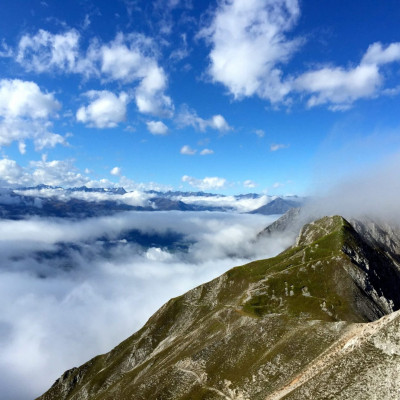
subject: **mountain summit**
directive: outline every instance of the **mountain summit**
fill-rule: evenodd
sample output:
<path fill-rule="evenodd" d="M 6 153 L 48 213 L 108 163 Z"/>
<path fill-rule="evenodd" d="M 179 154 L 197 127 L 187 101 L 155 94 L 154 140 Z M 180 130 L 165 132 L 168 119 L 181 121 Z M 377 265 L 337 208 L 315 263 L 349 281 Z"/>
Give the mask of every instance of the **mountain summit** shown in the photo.
<path fill-rule="evenodd" d="M 260 399 L 373 399 L 398 399 L 400 363 L 400 310 L 400 272 L 395 260 L 379 243 L 366 240 L 341 216 L 323 218 L 306 225 L 302 228 L 295 245 L 274 258 L 252 262 L 230 270 L 218 278 L 169 301 L 150 318 L 143 328 L 108 353 L 94 358 L 82 366 L 65 372 L 39 400 L 70 399 L 119 399 L 172 399 L 176 400 L 215 399 L 247 400 Z"/>

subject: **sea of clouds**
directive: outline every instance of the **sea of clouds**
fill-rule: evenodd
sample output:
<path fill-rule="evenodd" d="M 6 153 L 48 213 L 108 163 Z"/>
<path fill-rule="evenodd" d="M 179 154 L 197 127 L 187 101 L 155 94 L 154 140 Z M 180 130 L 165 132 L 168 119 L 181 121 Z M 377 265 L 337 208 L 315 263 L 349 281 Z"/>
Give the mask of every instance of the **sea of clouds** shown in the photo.
<path fill-rule="evenodd" d="M 218 276 L 230 268 L 257 259 L 273 256 L 289 246 L 294 238 L 290 236 L 255 241 L 257 233 L 275 220 L 278 216 L 269 216 L 211 212 L 133 212 L 121 212 L 110 216 L 80 220 L 36 217 L 23 220 L 0 220 L 0 302 L 0 385 L 4 398 L 16 400 L 34 398 L 44 392 L 65 370 L 81 364 L 98 354 L 106 352 L 140 328 L 159 307 L 171 298 Z M 128 234 L 132 229 L 150 237 L 157 235 L 180 242 L 165 246 L 142 246 L 130 240 Z"/>

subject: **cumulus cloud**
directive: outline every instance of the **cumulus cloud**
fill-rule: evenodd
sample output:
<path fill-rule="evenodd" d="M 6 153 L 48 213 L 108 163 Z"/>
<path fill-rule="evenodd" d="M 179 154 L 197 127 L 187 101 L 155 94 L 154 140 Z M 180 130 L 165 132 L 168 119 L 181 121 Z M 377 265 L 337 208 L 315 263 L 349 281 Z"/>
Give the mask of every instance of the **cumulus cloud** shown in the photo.
<path fill-rule="evenodd" d="M 32 174 L 32 178 L 35 184 L 43 183 L 52 186 L 83 186 L 88 180 L 88 178 L 82 175 L 73 165 L 73 160 L 56 160 L 50 161 L 43 160 L 39 161 L 30 161 L 30 169 L 33 170 Z"/>
<path fill-rule="evenodd" d="M 136 90 L 135 98 L 136 100 L 136 104 L 140 112 L 162 117 L 171 117 L 173 114 L 174 106 L 171 98 L 163 93 L 167 86 L 165 74 L 162 69 L 157 66 L 152 66 L 147 72 L 147 74 L 140 83 Z"/>
<path fill-rule="evenodd" d="M 186 106 L 182 106 L 179 113 L 176 117 L 176 121 L 179 127 L 183 128 L 188 126 L 192 126 L 194 128 L 203 132 L 210 128 L 222 132 L 226 132 L 232 129 L 227 122 L 223 116 L 219 114 L 215 115 L 208 119 L 204 119 L 198 116 L 196 112 L 190 109 Z"/>
<path fill-rule="evenodd" d="M 75 72 L 78 67 L 79 53 L 79 42 L 80 36 L 78 32 L 74 30 L 70 30 L 59 34 L 53 34 L 45 30 L 41 29 L 34 35 L 27 34 L 21 37 L 18 47 L 17 60 L 25 69 L 38 72 L 43 72 L 54 69 L 58 69 L 69 72 Z"/>
<path fill-rule="evenodd" d="M 400 61 L 400 43 L 392 43 L 386 46 L 382 45 L 379 41 L 369 46 L 369 47 L 358 65 L 347 68 L 332 66 L 328 66 L 305 72 L 292 81 L 293 90 L 301 92 L 309 96 L 307 102 L 308 107 L 312 107 L 325 104 L 333 111 L 350 109 L 355 101 L 363 99 L 373 98 L 386 93 L 397 92 L 397 88 L 384 88 L 385 78 L 385 74 L 381 67 L 387 64 Z"/>
<path fill-rule="evenodd" d="M 148 121 L 146 123 L 148 131 L 154 135 L 166 135 L 168 132 L 168 127 L 161 121 Z"/>
<path fill-rule="evenodd" d="M 115 167 L 111 169 L 110 174 L 116 176 L 120 176 L 121 174 L 121 168 L 119 167 Z"/>
<path fill-rule="evenodd" d="M 211 47 L 208 72 L 213 82 L 223 84 L 236 99 L 256 95 L 275 104 L 284 103 L 291 104 L 295 98 L 306 99 L 308 107 L 323 105 L 334 111 L 349 109 L 356 100 L 373 98 L 385 94 L 397 93 L 397 89 L 384 88 L 385 73 L 381 66 L 400 61 L 400 43 L 396 42 L 385 45 L 379 42 L 370 45 L 359 64 L 348 67 L 329 65 L 299 73 L 285 74 L 284 65 L 296 52 L 304 41 L 300 38 L 288 39 L 286 35 L 295 25 L 300 15 L 298 0 L 253 0 L 249 1 L 237 0 L 222 0 L 219 4 L 208 26 L 201 31 L 200 36 L 204 37 Z"/>
<path fill-rule="evenodd" d="M 201 190 L 212 190 L 223 189 L 227 183 L 226 179 L 218 177 L 206 177 L 202 179 L 199 179 L 185 175 L 182 177 L 182 181 L 189 184 L 191 186 L 197 188 Z"/>
<path fill-rule="evenodd" d="M 19 79 L 11 80 L 4 79 L 0 81 L 0 112 L 2 117 L 7 118 L 12 118 L 25 117 L 35 119 L 47 118 L 60 108 L 60 103 L 55 99 L 53 94 L 49 93 L 43 93 L 35 82 L 17 80 Z"/>
<path fill-rule="evenodd" d="M 341 110 L 349 108 L 355 101 L 361 98 L 369 98 L 375 96 L 379 87 L 381 86 L 383 79 L 376 64 L 362 64 L 354 68 L 346 69 L 339 67 L 326 67 L 318 70 L 307 72 L 296 79 L 295 85 L 297 89 L 311 94 L 307 102 L 308 107 L 313 107 L 318 105 L 327 104 L 333 110 Z"/>
<path fill-rule="evenodd" d="M 24 148 L 23 142 L 28 139 L 33 140 L 36 150 L 41 150 L 45 147 L 53 147 L 58 144 L 65 142 L 65 139 L 60 135 L 50 131 L 52 124 L 50 118 L 56 115 L 61 106 L 52 93 L 44 93 L 35 82 L 28 81 L 4 79 L 0 81 L 0 146 L 7 146 L 16 141 L 21 143 L 20 150 L 23 154 Z"/>
<path fill-rule="evenodd" d="M 138 81 L 138 85 L 135 91 L 135 98 L 136 104 L 140 112 L 160 116 L 169 117 L 172 115 L 174 107 L 171 98 L 164 93 L 167 86 L 167 77 L 163 68 L 158 65 L 153 41 L 145 36 L 137 34 L 125 35 L 119 32 L 113 42 L 102 45 L 97 49 L 93 48 L 91 52 L 100 54 L 101 72 L 110 79 L 123 81 L 128 83 Z"/>
<path fill-rule="evenodd" d="M 384 48 L 381 42 L 377 42 L 371 45 L 370 45 L 362 59 L 361 63 L 363 64 L 382 65 L 396 61 L 400 61 L 400 42 L 392 43 Z"/>
<path fill-rule="evenodd" d="M 206 148 L 200 151 L 200 155 L 204 156 L 205 155 L 209 155 L 214 154 L 214 151 L 211 149 Z"/>
<path fill-rule="evenodd" d="M 290 92 L 290 86 L 281 80 L 282 72 L 279 66 L 288 61 L 293 54 L 298 50 L 302 40 L 289 40 L 285 35 L 295 24 L 300 14 L 300 10 L 297 0 L 253 0 L 249 1 L 237 0 L 222 0 L 219 4 L 210 24 L 201 32 L 201 36 L 205 38 L 212 47 L 209 56 L 210 62 L 208 73 L 213 81 L 224 84 L 235 98 L 256 95 L 274 102 L 280 101 Z"/>
<path fill-rule="evenodd" d="M 180 152 L 181 154 L 186 155 L 194 155 L 198 152 L 197 151 L 196 149 L 192 149 L 189 145 L 185 145 L 181 148 Z"/>
<path fill-rule="evenodd" d="M 118 97 L 114 93 L 107 91 L 98 91 L 92 90 L 84 94 L 91 101 L 89 105 L 80 107 L 75 115 L 78 121 L 86 124 L 89 126 L 99 128 L 112 128 L 117 126 L 118 124 L 126 119 L 126 109 L 129 98 L 125 92 L 121 92 Z"/>
<path fill-rule="evenodd" d="M 0 247 L 5 261 L 0 268 L 0 300 L 8 306 L 0 309 L 0 383 L 3 395 L 17 400 L 35 398 L 47 389 L 65 370 L 83 363 L 95 355 L 108 351 L 142 326 L 152 313 L 170 298 L 181 294 L 195 286 L 217 276 L 232 267 L 256 258 L 263 258 L 277 254 L 290 244 L 289 240 L 273 241 L 256 244 L 253 240 L 259 231 L 273 221 L 272 217 L 213 213 L 138 213 L 132 212 L 117 216 L 79 221 L 42 219 L 19 221 L 0 221 Z M 151 246 L 143 247 L 133 241 L 121 239 L 133 230 L 143 235 L 164 235 L 171 232 L 191 243 L 186 251 L 171 251 L 167 248 Z"/>
<path fill-rule="evenodd" d="M 56 34 L 41 29 L 34 35 L 24 35 L 19 42 L 17 60 L 25 69 L 40 72 L 48 72 L 53 70 L 63 72 L 81 74 L 86 77 L 95 77 L 110 81 L 119 81 L 125 83 L 137 83 L 134 96 L 137 107 L 140 112 L 157 116 L 172 117 L 174 106 L 171 98 L 165 94 L 168 82 L 167 76 L 164 70 L 158 63 L 157 47 L 152 39 L 143 35 L 134 33 L 130 34 L 117 33 L 115 39 L 107 43 L 102 43 L 98 40 L 93 39 L 87 49 L 83 51 L 79 45 L 80 36 L 77 31 L 71 30 Z"/>
<path fill-rule="evenodd" d="M 26 144 L 24 142 L 20 141 L 18 145 L 19 152 L 22 154 L 25 154 L 26 152 Z"/>
<path fill-rule="evenodd" d="M 23 168 L 18 165 L 15 160 L 5 159 L 0 159 L 0 171 L 1 181 L 3 184 L 10 185 L 16 184 L 24 181 L 24 172 Z"/>

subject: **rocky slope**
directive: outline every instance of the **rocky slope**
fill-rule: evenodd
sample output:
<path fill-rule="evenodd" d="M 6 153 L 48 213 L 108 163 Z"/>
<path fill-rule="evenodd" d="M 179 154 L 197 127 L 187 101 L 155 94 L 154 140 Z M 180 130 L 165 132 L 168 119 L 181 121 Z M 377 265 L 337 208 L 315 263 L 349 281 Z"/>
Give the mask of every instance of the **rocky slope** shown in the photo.
<path fill-rule="evenodd" d="M 259 399 L 398 399 L 400 387 L 399 375 L 400 357 L 400 314 L 393 311 L 400 309 L 400 270 L 396 259 L 388 253 L 377 238 L 374 242 L 372 235 L 366 240 L 343 218 L 337 216 L 323 218 L 304 226 L 294 246 L 272 259 L 257 261 L 231 270 L 220 277 L 171 300 L 152 316 L 143 328 L 107 354 L 96 357 L 80 367 L 65 372 L 39 400 L 60 399 L 172 399 L 176 400 L 215 399 L 248 400 Z"/>

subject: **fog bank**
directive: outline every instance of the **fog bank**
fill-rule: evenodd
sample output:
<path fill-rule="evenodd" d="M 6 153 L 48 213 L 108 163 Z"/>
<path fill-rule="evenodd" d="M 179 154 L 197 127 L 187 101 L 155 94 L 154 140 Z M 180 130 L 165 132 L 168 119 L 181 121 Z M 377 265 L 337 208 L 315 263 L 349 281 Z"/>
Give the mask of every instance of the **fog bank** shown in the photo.
<path fill-rule="evenodd" d="M 188 212 L 127 212 L 106 217 L 92 218 L 80 221 L 54 218 L 34 218 L 18 221 L 0 220 L 0 299 L 5 306 L 0 309 L 0 385 L 4 398 L 18 400 L 33 398 L 47 389 L 65 370 L 79 365 L 96 355 L 110 350 L 121 341 L 138 330 L 159 307 L 171 298 L 218 276 L 230 268 L 256 259 L 271 257 L 291 244 L 293 237 L 283 237 L 278 240 L 265 240 L 261 243 L 254 242 L 257 233 L 277 217 L 228 213 Z"/>

